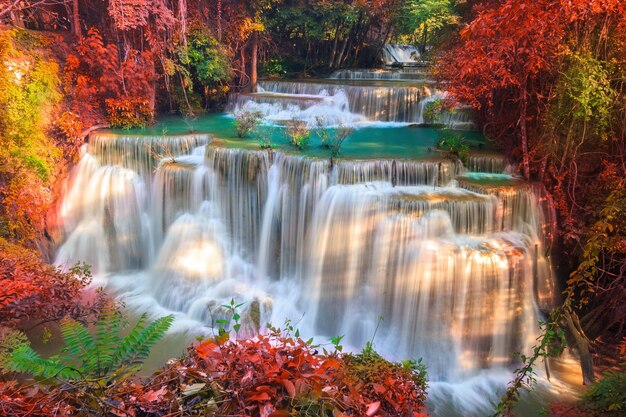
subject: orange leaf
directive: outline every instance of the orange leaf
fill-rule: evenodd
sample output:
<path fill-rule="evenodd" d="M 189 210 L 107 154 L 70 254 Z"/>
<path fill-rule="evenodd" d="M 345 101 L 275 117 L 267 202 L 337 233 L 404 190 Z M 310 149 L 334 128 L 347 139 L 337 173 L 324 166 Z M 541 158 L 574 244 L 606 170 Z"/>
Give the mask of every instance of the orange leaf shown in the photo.
<path fill-rule="evenodd" d="M 162 387 L 162 388 L 156 391 L 150 391 L 143 395 L 143 399 L 148 402 L 153 402 L 157 400 L 166 393 L 167 390 L 166 387 Z"/>
<path fill-rule="evenodd" d="M 269 401 L 271 397 L 269 395 L 267 392 L 262 392 L 262 393 L 252 396 L 248 398 L 248 401 L 256 401 L 260 402 Z"/>
<path fill-rule="evenodd" d="M 269 417 L 287 417 L 291 416 L 291 413 L 287 410 L 276 410 L 269 415 Z"/>
<path fill-rule="evenodd" d="M 219 346 L 211 337 L 197 346 L 196 350 L 198 354 L 201 358 L 206 359 L 210 357 L 215 357 L 218 350 Z"/>
<path fill-rule="evenodd" d="M 282 380 L 282 382 L 285 387 L 285 388 L 289 394 L 290 397 L 293 398 L 296 396 L 296 389 L 293 383 L 287 379 Z"/>

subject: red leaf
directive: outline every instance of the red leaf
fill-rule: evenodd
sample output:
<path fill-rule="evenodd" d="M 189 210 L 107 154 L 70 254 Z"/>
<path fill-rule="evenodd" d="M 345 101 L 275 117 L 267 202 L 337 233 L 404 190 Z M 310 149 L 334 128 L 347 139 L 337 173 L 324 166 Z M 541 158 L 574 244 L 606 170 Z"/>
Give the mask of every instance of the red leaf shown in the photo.
<path fill-rule="evenodd" d="M 211 338 L 209 338 L 196 347 L 197 355 L 203 359 L 219 357 L 219 345 Z"/>
<path fill-rule="evenodd" d="M 291 416 L 291 413 L 287 410 L 276 410 L 269 415 L 269 417 L 287 417 Z"/>

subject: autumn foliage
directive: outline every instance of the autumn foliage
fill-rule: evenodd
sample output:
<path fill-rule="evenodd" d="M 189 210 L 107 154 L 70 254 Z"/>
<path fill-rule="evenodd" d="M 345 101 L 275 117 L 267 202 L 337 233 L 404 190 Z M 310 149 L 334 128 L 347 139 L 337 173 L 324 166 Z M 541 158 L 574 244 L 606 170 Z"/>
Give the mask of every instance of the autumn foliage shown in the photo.
<path fill-rule="evenodd" d="M 111 100 L 116 104 L 108 108 L 126 107 L 131 106 L 140 102 L 149 108 L 147 113 L 151 116 L 154 106 L 154 92 L 155 70 L 150 53 L 131 50 L 125 55 L 125 60 L 121 61 L 119 48 L 114 43 L 106 43 L 98 30 L 92 28 L 76 49 L 76 54 L 70 54 L 67 58 L 64 70 L 64 84 L 65 92 L 68 97 L 70 111 L 81 116 L 83 124 L 87 125 L 107 121 L 107 116 L 111 116 L 114 123 L 127 124 L 133 124 L 135 115 L 120 123 L 120 112 L 107 112 L 106 100 Z M 142 114 L 147 111 L 140 110 Z"/>
<path fill-rule="evenodd" d="M 84 319 L 94 314 L 98 309 L 100 301 L 94 304 L 82 304 L 82 290 L 90 283 L 91 277 L 88 271 L 84 268 L 75 268 L 67 272 L 63 272 L 41 260 L 35 252 L 9 243 L 0 238 L 0 326 L 16 328 L 25 326 L 32 327 L 40 323 L 55 321 L 65 317 L 71 317 Z"/>

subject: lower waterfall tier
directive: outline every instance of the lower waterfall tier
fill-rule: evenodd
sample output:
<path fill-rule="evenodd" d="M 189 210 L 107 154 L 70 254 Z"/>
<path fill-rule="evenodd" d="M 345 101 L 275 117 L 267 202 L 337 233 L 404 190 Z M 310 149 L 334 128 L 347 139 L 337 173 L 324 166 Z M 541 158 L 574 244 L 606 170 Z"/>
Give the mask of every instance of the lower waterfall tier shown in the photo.
<path fill-rule="evenodd" d="M 448 160 L 372 159 L 368 160 L 320 159 L 274 151 L 256 151 L 205 145 L 202 138 L 166 141 L 168 151 L 144 153 L 140 140 L 110 135 L 91 142 L 69 181 L 61 212 L 67 236 L 56 257 L 59 265 L 86 260 L 106 287 L 137 311 L 173 312 L 192 329 L 212 326 L 227 313 L 219 306 L 232 298 L 244 303 L 242 334 L 251 334 L 268 323 L 281 324 L 287 319 L 297 320 L 302 333 L 322 338 L 344 334 L 347 346 L 358 348 L 370 340 L 382 315 L 385 324 L 376 334 L 375 347 L 393 359 L 424 357 L 432 382 L 467 380 L 481 370 L 505 370 L 511 366 L 510 352 L 526 350 L 535 339 L 539 308 L 549 308 L 555 293 L 549 262 L 543 255 L 543 211 L 532 187 L 506 173 L 468 172 L 461 163 Z M 477 172 L 504 168 L 503 159 L 497 156 L 468 160 Z M 157 139 L 145 139 L 152 146 Z"/>

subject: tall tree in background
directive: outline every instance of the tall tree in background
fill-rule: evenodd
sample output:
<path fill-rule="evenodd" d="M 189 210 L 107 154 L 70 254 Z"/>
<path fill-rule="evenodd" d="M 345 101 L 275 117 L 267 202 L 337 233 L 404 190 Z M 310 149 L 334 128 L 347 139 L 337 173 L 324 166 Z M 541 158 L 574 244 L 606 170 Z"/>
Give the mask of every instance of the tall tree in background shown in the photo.
<path fill-rule="evenodd" d="M 440 31 L 448 26 L 454 25 L 459 22 L 459 17 L 455 11 L 455 6 L 457 2 L 454 0 L 410 0 L 400 2 L 395 10 L 394 19 L 396 26 L 396 31 L 406 43 L 419 45 L 422 53 L 424 53 L 428 44 L 432 46 Z"/>
<path fill-rule="evenodd" d="M 558 5 L 549 0 L 540 0 L 531 2 L 506 1 L 497 7 L 484 7 L 470 24 L 461 31 L 459 45 L 444 55 L 438 68 L 438 76 L 450 82 L 446 87 L 460 101 L 471 104 L 477 109 L 501 116 L 503 108 L 494 108 L 494 104 L 504 104 L 509 113 L 514 106 L 515 118 L 506 117 L 502 119 L 508 124 L 501 131 L 515 132 L 520 139 L 522 152 L 523 172 L 526 179 L 530 178 L 530 156 L 528 142 L 528 120 L 536 115 L 529 114 L 529 102 L 540 100 L 542 96 L 542 77 L 551 72 L 557 64 L 564 34 L 564 20 Z"/>

